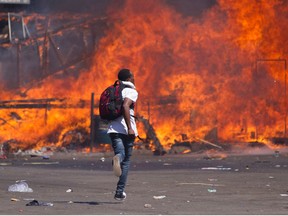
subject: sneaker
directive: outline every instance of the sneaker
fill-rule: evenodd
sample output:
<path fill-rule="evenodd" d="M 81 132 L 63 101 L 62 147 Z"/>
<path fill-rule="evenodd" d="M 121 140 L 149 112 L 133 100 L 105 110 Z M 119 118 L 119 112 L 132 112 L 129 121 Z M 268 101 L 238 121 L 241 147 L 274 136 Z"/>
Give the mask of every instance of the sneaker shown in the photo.
<path fill-rule="evenodd" d="M 116 193 L 114 197 L 115 200 L 122 201 L 126 199 L 126 193 L 124 192 L 120 193 Z"/>
<path fill-rule="evenodd" d="M 113 158 L 113 169 L 115 176 L 120 177 L 122 173 L 120 162 L 120 159 L 118 155 L 115 155 Z"/>

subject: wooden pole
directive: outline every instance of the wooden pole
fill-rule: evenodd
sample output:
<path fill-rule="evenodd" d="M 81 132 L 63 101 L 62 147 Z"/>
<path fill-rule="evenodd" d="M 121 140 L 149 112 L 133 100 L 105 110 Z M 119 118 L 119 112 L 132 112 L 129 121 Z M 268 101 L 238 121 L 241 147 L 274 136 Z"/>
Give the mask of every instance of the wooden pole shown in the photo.
<path fill-rule="evenodd" d="M 90 119 L 90 140 L 91 138 L 90 145 L 90 153 L 92 153 L 93 149 L 95 135 L 94 120 L 94 93 L 92 93 L 91 96 L 91 104 Z"/>
<path fill-rule="evenodd" d="M 221 146 L 215 144 L 205 140 L 195 137 L 192 138 L 194 138 L 201 141 L 205 143 L 213 146 L 218 148 L 223 149 Z"/>

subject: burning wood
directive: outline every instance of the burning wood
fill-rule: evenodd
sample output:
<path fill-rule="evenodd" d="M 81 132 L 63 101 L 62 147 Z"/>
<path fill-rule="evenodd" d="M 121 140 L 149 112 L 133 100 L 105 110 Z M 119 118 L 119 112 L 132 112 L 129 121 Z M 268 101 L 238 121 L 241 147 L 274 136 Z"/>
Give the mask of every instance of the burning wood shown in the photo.
<path fill-rule="evenodd" d="M 142 117 L 138 116 L 140 117 L 137 116 L 137 120 L 139 120 L 144 125 L 146 134 L 146 141 L 152 141 L 153 146 L 154 144 L 155 149 L 154 153 L 158 155 L 162 155 L 166 153 L 166 152 L 163 147 L 160 141 L 157 136 L 155 131 L 153 127 L 148 120 L 141 116 Z"/>
<path fill-rule="evenodd" d="M 13 128 L 16 129 L 15 126 L 14 126 L 11 124 L 6 120 L 2 118 L 0 118 L 0 119 L 2 122 L 0 125 L 1 126 L 5 124 L 7 124 Z"/>
<path fill-rule="evenodd" d="M 67 103 L 66 100 L 67 99 L 50 98 L 46 98 L 48 99 L 38 99 L 18 100 L 10 100 L 0 101 L 0 109 L 42 109 L 61 108 L 86 108 L 90 105 L 90 101 L 80 100 L 76 103 Z"/>
<path fill-rule="evenodd" d="M 202 142 L 206 144 L 208 144 L 217 148 L 222 149 L 224 149 L 222 147 L 218 145 L 205 140 L 195 137 L 193 137 L 193 138 Z"/>
<path fill-rule="evenodd" d="M 60 136 L 61 138 L 57 145 L 60 147 L 64 147 L 68 149 L 77 149 L 87 147 L 89 144 L 89 135 L 88 131 L 84 128 L 78 128 L 76 129 L 67 131 L 61 135 Z"/>

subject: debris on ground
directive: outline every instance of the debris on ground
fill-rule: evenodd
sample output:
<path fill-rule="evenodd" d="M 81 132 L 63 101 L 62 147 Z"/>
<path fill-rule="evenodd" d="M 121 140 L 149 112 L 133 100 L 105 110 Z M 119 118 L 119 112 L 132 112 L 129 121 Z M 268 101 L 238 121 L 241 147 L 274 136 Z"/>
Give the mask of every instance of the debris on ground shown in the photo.
<path fill-rule="evenodd" d="M 42 148 L 38 150 L 32 149 L 23 151 L 20 149 L 16 152 L 13 154 L 16 155 L 26 156 L 35 157 L 42 157 L 44 159 L 48 159 L 54 154 L 53 152 L 54 150 L 50 147 L 42 147 Z"/>
<path fill-rule="evenodd" d="M 218 191 L 215 189 L 207 189 L 209 193 L 214 193 Z"/>
<path fill-rule="evenodd" d="M 41 159 L 47 159 L 45 160 L 50 159 L 50 156 L 46 155 L 45 155 L 41 157 L 43 158 Z"/>
<path fill-rule="evenodd" d="M 15 198 L 11 198 L 11 201 L 17 201 L 15 202 L 20 201 L 19 199 Z"/>
<path fill-rule="evenodd" d="M 231 168 L 219 167 L 221 166 L 217 167 L 204 167 L 200 169 L 205 170 L 223 170 L 228 171 L 226 170 L 231 170 Z"/>
<path fill-rule="evenodd" d="M 55 161 L 57 162 L 24 162 L 23 165 L 52 165 L 59 164 L 59 162 Z"/>
<path fill-rule="evenodd" d="M 52 206 L 55 204 L 48 202 L 41 202 L 36 200 L 32 200 L 32 201 L 26 204 L 26 206 Z"/>
<path fill-rule="evenodd" d="M 204 183 L 189 183 L 185 182 L 187 183 L 179 183 L 176 185 L 195 185 L 210 186 L 214 186 L 212 187 L 216 186 L 215 187 L 221 186 L 219 187 L 224 186 L 226 186 L 222 184 L 218 184 Z"/>
<path fill-rule="evenodd" d="M 5 166 L 12 165 L 12 163 L 0 163 L 0 166 Z"/>
<path fill-rule="evenodd" d="M 72 192 L 74 191 L 70 188 L 65 191 L 68 193 Z"/>
<path fill-rule="evenodd" d="M 163 199 L 167 197 L 164 195 L 160 195 L 162 196 L 153 196 L 154 199 Z"/>
<path fill-rule="evenodd" d="M 18 180 L 20 181 L 16 181 L 16 183 L 12 185 L 9 186 L 8 189 L 9 192 L 33 192 L 33 189 L 29 188 L 29 187 L 26 181 L 24 180 Z"/>
<path fill-rule="evenodd" d="M 145 204 L 144 207 L 147 208 L 152 208 L 152 205 L 150 204 Z"/>

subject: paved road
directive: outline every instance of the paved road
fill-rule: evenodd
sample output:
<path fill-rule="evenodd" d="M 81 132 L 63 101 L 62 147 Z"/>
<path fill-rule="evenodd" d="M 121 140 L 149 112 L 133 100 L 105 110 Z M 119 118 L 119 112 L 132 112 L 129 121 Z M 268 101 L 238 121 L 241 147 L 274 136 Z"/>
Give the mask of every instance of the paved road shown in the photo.
<path fill-rule="evenodd" d="M 158 214 L 175 215 L 181 214 L 198 215 L 202 214 L 209 215 L 233 215 L 237 214 L 262 215 L 288 214 L 288 180 L 287 160 L 288 154 L 282 154 L 278 157 L 272 155 L 265 155 L 229 156 L 224 159 L 210 159 L 201 155 L 174 155 L 154 156 L 150 154 L 139 154 L 135 152 L 126 190 L 127 198 L 124 202 L 114 201 L 113 194 L 117 179 L 111 170 L 111 154 L 62 154 L 54 155 L 45 160 L 40 157 L 18 157 L 0 160 L 0 173 L 1 177 L 0 186 L 0 214 L 29 215 L 67 215 L 135 215 L 139 214 L 154 215 Z M 34 192 L 9 192 L 7 188 L 17 180 L 25 180 Z M 25 206 L 34 199 L 41 203 L 53 203 L 53 206 Z M 73 192 L 66 192 L 70 188 Z"/>

